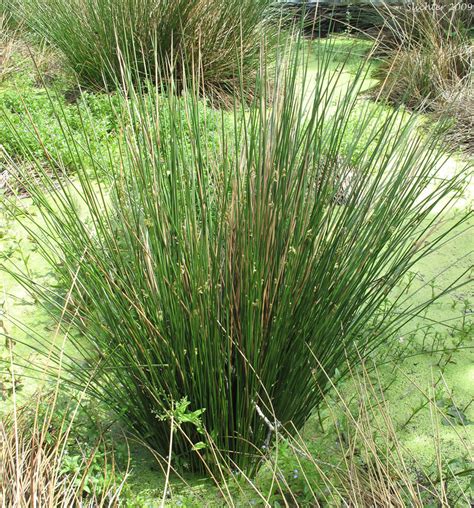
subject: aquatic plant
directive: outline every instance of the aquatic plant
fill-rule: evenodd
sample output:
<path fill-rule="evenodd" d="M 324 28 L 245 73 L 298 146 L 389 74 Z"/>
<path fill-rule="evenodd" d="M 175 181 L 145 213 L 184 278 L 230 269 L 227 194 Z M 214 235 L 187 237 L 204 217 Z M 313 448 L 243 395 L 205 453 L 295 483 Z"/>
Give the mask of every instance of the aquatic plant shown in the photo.
<path fill-rule="evenodd" d="M 41 286 L 12 268 L 11 273 L 46 304 L 68 332 L 67 347 L 48 354 L 52 370 L 65 370 L 65 383 L 85 387 L 122 417 L 124 422 L 163 456 L 172 456 L 194 470 L 220 469 L 222 463 L 252 472 L 259 466 L 262 447 L 271 447 L 276 429 L 299 430 L 322 401 L 331 383 L 383 343 L 389 348 L 394 333 L 428 305 L 429 301 L 412 306 L 399 286 L 418 259 L 432 252 L 465 217 L 451 227 L 437 232 L 438 220 L 458 195 L 465 175 L 436 178 L 444 157 L 435 134 L 418 135 L 416 118 L 370 106 L 355 109 L 367 67 L 361 66 L 352 82 L 343 87 L 331 63 L 333 47 L 329 40 L 315 57 L 315 73 L 308 72 L 302 47 L 278 63 L 274 76 L 263 66 L 255 85 L 259 92 L 247 107 L 237 94 L 232 112 L 222 113 L 215 143 L 216 115 L 201 99 L 196 80 L 189 79 L 181 99 L 173 93 L 163 96 L 159 86 L 138 88 L 124 66 L 123 107 L 116 111 L 121 127 L 120 164 L 111 164 L 106 182 L 92 145 L 69 144 L 83 159 L 74 178 L 58 174 L 56 180 L 37 163 L 38 178 L 16 169 L 42 217 L 20 213 L 18 218 L 38 243 L 38 250 L 50 264 L 63 291 Z M 34 350 L 50 350 L 38 337 Z M 10 207 L 22 209 L 22 203 L 11 201 Z M 353 111 L 359 114 L 355 128 Z"/>
<path fill-rule="evenodd" d="M 268 8 L 270 0 L 176 0 L 171 2 L 162 0 L 61 0 L 15 0 L 20 17 L 24 18 L 27 25 L 53 45 L 61 50 L 70 66 L 79 76 L 82 83 L 95 86 L 116 86 L 121 79 L 121 60 L 127 55 L 135 79 L 141 79 L 145 73 L 158 77 L 172 73 L 176 84 L 193 69 L 199 72 L 198 82 L 202 92 L 219 97 L 225 96 L 241 85 L 245 86 L 250 94 L 261 57 L 261 34 L 266 33 L 266 47 L 268 51 L 278 43 L 278 20 L 270 22 Z"/>

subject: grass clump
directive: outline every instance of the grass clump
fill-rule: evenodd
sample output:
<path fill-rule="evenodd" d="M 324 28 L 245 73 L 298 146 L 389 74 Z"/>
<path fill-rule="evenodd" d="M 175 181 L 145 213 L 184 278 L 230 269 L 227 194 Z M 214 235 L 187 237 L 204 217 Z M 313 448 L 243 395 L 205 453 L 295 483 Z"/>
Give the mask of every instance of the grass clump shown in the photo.
<path fill-rule="evenodd" d="M 116 86 L 121 79 L 121 57 L 116 47 L 121 48 L 130 58 L 134 79 L 141 79 L 145 72 L 157 77 L 168 75 L 171 69 L 176 85 L 183 76 L 199 65 L 199 84 L 202 92 L 220 97 L 225 96 L 242 85 L 238 76 L 244 76 L 244 84 L 250 93 L 261 56 L 261 34 L 266 33 L 266 45 L 269 49 L 277 43 L 277 25 L 269 21 L 267 11 L 270 0 L 229 0 L 224 2 L 217 0 L 181 0 L 172 2 L 159 0 L 76 0 L 72 2 L 64 0 L 16 0 L 19 10 L 29 26 L 56 47 L 61 50 L 70 66 L 79 76 L 83 84 L 103 87 L 104 81 L 111 86 Z"/>
<path fill-rule="evenodd" d="M 120 474 L 117 470 L 113 454 L 106 451 L 100 440 L 92 446 L 79 445 L 75 429 L 80 403 L 71 400 L 67 406 L 60 407 L 57 392 L 47 395 L 38 392 L 28 405 L 18 406 L 16 393 L 13 393 L 13 409 L 9 414 L 3 414 L 0 423 L 0 501 L 3 506 L 26 506 L 59 507 L 82 506 L 87 507 L 118 506 L 126 475 Z"/>
<path fill-rule="evenodd" d="M 88 166 L 101 173 L 94 150 L 87 151 L 87 164 L 78 165 L 76 179 L 53 182 L 40 166 L 38 180 L 22 174 L 33 202 L 41 210 L 42 218 L 22 215 L 21 222 L 31 232 L 39 228 L 38 249 L 53 268 L 67 295 L 42 287 L 15 272 L 16 279 L 60 311 L 63 324 L 81 332 L 69 336 L 68 348 L 49 355 L 51 365 L 63 363 L 70 384 L 86 387 L 111 408 L 158 453 L 180 463 L 184 468 L 214 472 L 225 466 L 254 472 L 260 464 L 262 448 L 271 447 L 277 429 L 299 430 L 323 400 L 331 382 L 383 343 L 390 344 L 392 334 L 426 306 L 409 307 L 402 295 L 393 302 L 388 297 L 417 260 L 435 249 L 449 232 L 435 233 L 438 216 L 456 197 L 463 175 L 447 180 L 435 179 L 441 157 L 435 136 L 417 137 L 413 121 L 401 122 L 397 112 L 380 115 L 370 107 L 340 149 L 366 72 L 361 67 L 351 85 L 341 93 L 331 68 L 332 48 L 330 41 L 317 62 L 318 73 L 304 84 L 313 90 L 310 96 L 302 91 L 300 65 L 296 59 L 279 64 L 271 92 L 275 99 L 271 108 L 265 96 L 269 89 L 264 68 L 256 84 L 260 95 L 246 108 L 237 95 L 233 113 L 219 127 L 219 143 L 208 145 L 207 119 L 214 116 L 199 99 L 200 87 L 189 85 L 182 99 L 160 95 L 160 88 L 141 90 L 123 82 L 126 98 L 119 164 L 111 164 L 112 185 L 91 180 Z M 356 151 L 362 142 L 368 149 Z M 164 107 L 167 122 L 161 122 Z"/>
<path fill-rule="evenodd" d="M 12 26 L 11 17 L 2 6 L 0 3 L 0 84 L 10 76 L 16 72 L 18 67 L 14 57 L 18 45 L 17 38 L 17 30 Z"/>
<path fill-rule="evenodd" d="M 469 3 L 462 0 L 442 0 L 432 3 L 419 0 L 407 8 L 386 6 L 382 11 L 386 21 L 385 34 L 379 43 L 379 51 L 383 54 L 382 61 L 377 70 L 377 76 L 380 80 L 379 95 L 388 99 L 393 103 L 403 103 L 411 109 L 441 113 L 447 112 L 455 118 L 455 129 L 458 133 L 458 144 L 467 144 L 472 151 L 474 144 L 472 137 L 472 114 L 474 105 L 473 84 L 474 70 L 474 47 L 471 27 L 474 20 L 474 11 Z"/>

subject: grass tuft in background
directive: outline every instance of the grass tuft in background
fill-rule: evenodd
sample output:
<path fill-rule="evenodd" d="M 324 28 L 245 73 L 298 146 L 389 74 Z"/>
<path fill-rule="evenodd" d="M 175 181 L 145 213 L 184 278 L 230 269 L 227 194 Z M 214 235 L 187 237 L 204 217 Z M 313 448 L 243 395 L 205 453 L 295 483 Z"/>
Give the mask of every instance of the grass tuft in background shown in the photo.
<path fill-rule="evenodd" d="M 268 10 L 270 0 L 229 0 L 225 2 L 217 0 L 179 0 L 171 2 L 160 0 L 76 0 L 72 2 L 64 0 L 16 0 L 17 15 L 25 20 L 26 25 L 63 53 L 67 63 L 78 75 L 83 84 L 91 87 L 116 86 L 122 81 L 121 61 L 126 55 L 134 80 L 143 79 L 144 75 L 162 77 L 172 74 L 175 87 L 182 82 L 184 75 L 193 72 L 199 73 L 197 80 L 201 93 L 221 100 L 242 86 L 251 97 L 256 71 L 262 56 L 261 34 L 265 34 L 265 48 L 270 53 L 279 44 L 278 13 Z"/>
<path fill-rule="evenodd" d="M 382 58 L 382 62 L 376 74 L 380 81 L 377 95 L 397 104 L 403 103 L 413 110 L 435 112 L 440 116 L 448 114 L 453 120 L 448 139 L 472 152 L 474 148 L 473 128 L 474 92 L 474 42 L 472 28 L 474 21 L 474 10 L 469 2 L 462 0 L 440 0 L 433 3 L 417 0 L 408 7 L 394 6 L 386 6 L 380 10 L 385 20 L 384 35 L 378 42 L 378 51 Z"/>

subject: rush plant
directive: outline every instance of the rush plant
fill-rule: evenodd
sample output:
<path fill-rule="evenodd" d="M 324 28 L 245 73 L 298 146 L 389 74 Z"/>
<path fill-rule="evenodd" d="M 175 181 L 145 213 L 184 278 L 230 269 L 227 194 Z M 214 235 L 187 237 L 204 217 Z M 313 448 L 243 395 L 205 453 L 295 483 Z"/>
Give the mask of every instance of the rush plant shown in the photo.
<path fill-rule="evenodd" d="M 383 58 L 376 75 L 380 79 L 379 94 L 393 103 L 403 103 L 412 109 L 428 111 L 448 112 L 458 116 L 461 123 L 468 122 L 469 113 L 472 108 L 472 95 L 474 68 L 474 47 L 470 28 L 474 20 L 474 12 L 470 3 L 463 0 L 438 0 L 432 3 L 421 0 L 417 0 L 405 8 L 385 6 L 380 11 L 386 22 L 385 34 L 378 43 L 378 50 Z M 457 102 L 462 103 L 467 114 L 463 114 L 463 110 Z"/>
<path fill-rule="evenodd" d="M 121 60 L 125 54 L 129 57 L 135 80 L 156 67 L 164 76 L 172 69 L 176 85 L 183 73 L 199 66 L 201 91 L 212 95 L 225 96 L 241 85 L 239 76 L 245 76 L 245 85 L 251 88 L 260 59 L 260 41 L 263 30 L 267 35 L 267 48 L 277 43 L 278 23 L 269 22 L 268 8 L 270 0 L 64 0 L 13 0 L 28 25 L 48 41 L 63 52 L 69 65 L 79 76 L 83 84 L 103 87 L 104 81 L 110 86 L 116 84 L 121 78 Z"/>
<path fill-rule="evenodd" d="M 394 333 L 429 303 L 410 307 L 403 290 L 392 293 L 417 260 L 433 251 L 452 231 L 437 232 L 437 221 L 458 195 L 464 175 L 442 180 L 436 176 L 444 157 L 434 135 L 417 136 L 415 119 L 374 107 L 356 107 L 367 68 L 362 65 L 351 84 L 341 87 L 332 65 L 332 46 L 330 41 L 316 55 L 316 72 L 308 72 L 302 47 L 277 65 L 270 92 L 265 67 L 256 82 L 260 97 L 246 106 L 236 95 L 233 113 L 224 113 L 216 128 L 216 115 L 199 98 L 199 88 L 192 79 L 183 96 L 161 95 L 159 87 L 133 88 L 125 72 L 123 109 L 116 112 L 123 134 L 120 144 L 121 164 L 112 164 L 105 184 L 97 154 L 85 144 L 71 146 L 84 160 L 73 177 L 45 170 L 40 162 L 34 179 L 16 169 L 41 215 L 17 214 L 38 245 L 39 250 L 52 267 L 64 292 L 45 287 L 9 268 L 26 287 L 42 297 L 47 309 L 57 308 L 69 334 L 67 348 L 49 354 L 49 363 L 66 371 L 65 380 L 75 386 L 87 386 L 157 451 L 195 470 L 216 467 L 221 462 L 252 471 L 278 428 L 300 429 L 323 399 L 332 380 L 383 343 L 389 347 Z M 220 449 L 221 458 L 206 444 L 212 441 Z M 50 350 L 37 339 L 35 350 Z M 23 209 L 21 201 L 10 206 Z"/>

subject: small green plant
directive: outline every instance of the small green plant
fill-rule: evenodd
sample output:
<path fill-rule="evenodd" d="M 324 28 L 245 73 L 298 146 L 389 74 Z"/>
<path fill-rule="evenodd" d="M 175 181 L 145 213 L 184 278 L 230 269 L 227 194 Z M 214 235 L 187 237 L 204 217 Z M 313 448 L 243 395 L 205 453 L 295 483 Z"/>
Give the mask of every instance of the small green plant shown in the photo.
<path fill-rule="evenodd" d="M 0 169 L 4 169 L 7 173 L 13 171 L 13 166 L 8 165 L 8 158 L 21 162 L 36 160 L 44 165 L 54 165 L 67 172 L 73 171 L 80 157 L 80 147 L 86 143 L 85 131 L 89 133 L 87 141 L 96 154 L 103 153 L 102 164 L 107 166 L 109 154 L 113 149 L 111 140 L 117 133 L 119 113 L 113 111 L 120 108 L 117 96 L 105 95 L 93 95 L 85 92 L 80 95 L 76 104 L 68 104 L 59 92 L 42 88 L 36 88 L 31 85 L 19 90 L 8 87 L 0 91 Z M 13 172 L 6 183 L 15 185 L 14 179 L 19 176 Z M 75 140 L 77 150 L 70 150 L 71 139 Z M 31 171 L 35 170 L 30 163 Z"/>

